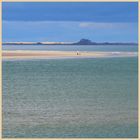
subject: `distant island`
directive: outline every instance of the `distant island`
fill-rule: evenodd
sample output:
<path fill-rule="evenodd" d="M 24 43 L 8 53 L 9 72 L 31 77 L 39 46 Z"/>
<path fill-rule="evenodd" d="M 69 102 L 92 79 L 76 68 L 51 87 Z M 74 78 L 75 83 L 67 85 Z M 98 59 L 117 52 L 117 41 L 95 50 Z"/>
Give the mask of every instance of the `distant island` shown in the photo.
<path fill-rule="evenodd" d="M 75 45 L 139 45 L 136 43 L 125 43 L 117 42 L 115 43 L 105 42 L 99 43 L 90 41 L 92 40 L 86 39 L 82 39 L 78 42 L 72 44 Z"/>
<path fill-rule="evenodd" d="M 94 42 L 88 39 L 81 39 L 80 41 L 76 42 L 5 42 L 1 44 L 4 45 L 138 45 L 138 43 L 132 43 L 134 42 L 130 43 L 125 43 L 117 42 L 113 43 L 107 42 L 102 42 L 100 43 Z"/>

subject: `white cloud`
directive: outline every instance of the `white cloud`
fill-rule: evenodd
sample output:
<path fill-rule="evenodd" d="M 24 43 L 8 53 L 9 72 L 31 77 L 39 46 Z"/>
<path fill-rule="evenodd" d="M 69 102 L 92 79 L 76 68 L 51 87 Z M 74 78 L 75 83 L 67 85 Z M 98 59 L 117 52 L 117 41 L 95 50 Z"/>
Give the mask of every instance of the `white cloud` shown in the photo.
<path fill-rule="evenodd" d="M 87 22 L 83 22 L 79 24 L 80 27 L 87 28 L 97 28 L 95 29 L 100 28 L 113 28 L 114 26 L 114 24 L 112 23 L 101 23 Z"/>
<path fill-rule="evenodd" d="M 136 26 L 136 23 L 104 23 L 90 22 L 81 22 L 80 24 L 79 22 L 79 27 L 83 28 L 94 29 L 124 29 L 125 27 L 125 29 L 134 26 L 132 25 Z"/>

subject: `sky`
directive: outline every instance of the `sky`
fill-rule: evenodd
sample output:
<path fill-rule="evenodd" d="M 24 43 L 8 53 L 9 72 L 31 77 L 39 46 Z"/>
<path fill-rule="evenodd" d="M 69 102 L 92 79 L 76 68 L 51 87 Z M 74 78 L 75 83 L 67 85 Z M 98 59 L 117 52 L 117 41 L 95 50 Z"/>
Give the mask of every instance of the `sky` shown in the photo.
<path fill-rule="evenodd" d="M 89 39 L 95 42 L 138 42 L 138 2 L 2 2 L 2 38 L 3 42 L 36 42 L 54 41 L 67 42 L 73 42 L 78 41 L 83 38 Z"/>

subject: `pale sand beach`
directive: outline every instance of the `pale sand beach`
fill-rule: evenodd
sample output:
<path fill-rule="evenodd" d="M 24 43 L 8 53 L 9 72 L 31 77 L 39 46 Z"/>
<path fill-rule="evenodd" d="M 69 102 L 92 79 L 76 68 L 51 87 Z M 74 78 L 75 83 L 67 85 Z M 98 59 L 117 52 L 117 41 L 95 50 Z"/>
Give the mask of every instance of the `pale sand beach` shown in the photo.
<path fill-rule="evenodd" d="M 42 59 L 53 58 L 69 58 L 73 57 L 76 58 L 85 57 L 83 58 L 90 57 L 94 57 L 98 58 L 103 57 L 126 57 L 137 56 L 137 53 L 135 52 L 97 52 L 91 51 L 93 52 L 89 51 L 91 52 L 85 51 L 36 51 L 17 50 L 13 51 L 2 51 L 3 60 L 4 59 L 37 59 L 44 58 Z"/>

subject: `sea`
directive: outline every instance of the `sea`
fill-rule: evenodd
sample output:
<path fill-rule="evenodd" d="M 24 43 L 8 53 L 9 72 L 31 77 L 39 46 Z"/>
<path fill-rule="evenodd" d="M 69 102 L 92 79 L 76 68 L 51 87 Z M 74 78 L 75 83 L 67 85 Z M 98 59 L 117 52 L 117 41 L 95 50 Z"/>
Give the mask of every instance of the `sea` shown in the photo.
<path fill-rule="evenodd" d="M 2 137 L 5 138 L 137 138 L 138 136 L 138 56 L 132 57 L 87 58 L 74 58 L 48 59 L 4 60 L 2 62 L 2 110 L 3 114 L 2 119 Z M 50 46 L 40 45 L 23 45 L 7 46 L 3 46 L 3 50 L 49 50 L 82 51 L 104 51 L 119 52 L 123 51 L 128 52 L 138 52 L 138 46 L 124 45 L 101 45 L 95 46 L 89 45 L 90 46 L 79 45 L 69 46 L 61 45 Z"/>

